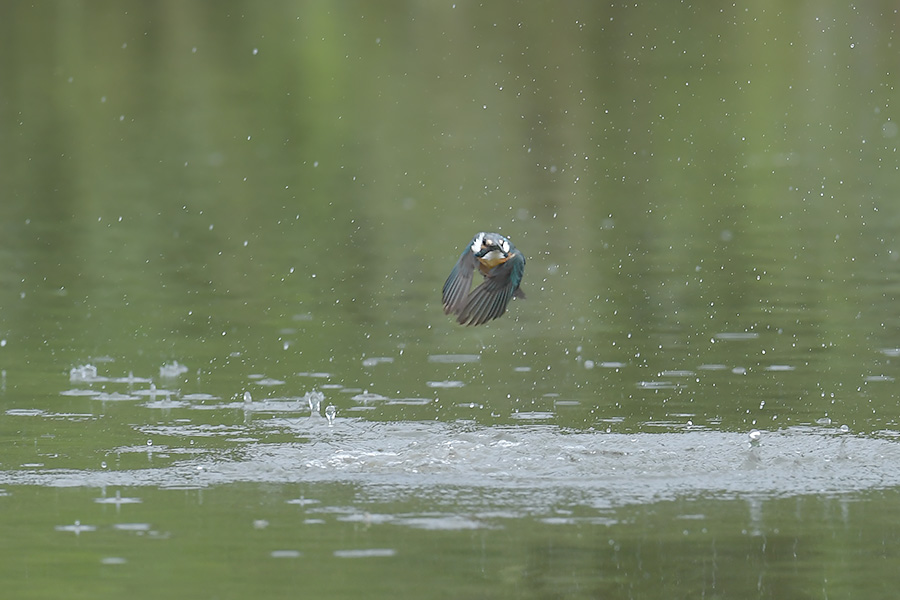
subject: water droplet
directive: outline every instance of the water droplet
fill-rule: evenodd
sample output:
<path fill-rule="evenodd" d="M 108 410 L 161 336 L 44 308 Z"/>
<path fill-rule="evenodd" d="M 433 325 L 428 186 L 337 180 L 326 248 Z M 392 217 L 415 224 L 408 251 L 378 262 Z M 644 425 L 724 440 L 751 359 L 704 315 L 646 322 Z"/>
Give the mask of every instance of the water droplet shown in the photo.
<path fill-rule="evenodd" d="M 249 391 L 245 391 L 243 395 L 243 401 L 246 403 L 251 403 L 252 401 L 252 397 L 250 392 Z"/>
<path fill-rule="evenodd" d="M 328 405 L 325 410 L 325 415 L 328 420 L 329 426 L 332 426 L 336 415 L 337 410 L 334 405 Z"/>

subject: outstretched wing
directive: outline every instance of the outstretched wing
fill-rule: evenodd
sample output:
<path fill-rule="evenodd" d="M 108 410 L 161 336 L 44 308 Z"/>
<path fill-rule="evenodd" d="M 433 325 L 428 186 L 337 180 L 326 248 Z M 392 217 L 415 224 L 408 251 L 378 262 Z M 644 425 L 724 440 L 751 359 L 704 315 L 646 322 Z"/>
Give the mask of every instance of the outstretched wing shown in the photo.
<path fill-rule="evenodd" d="M 474 270 L 477 264 L 477 260 L 467 246 L 452 270 L 442 289 L 442 297 L 445 314 L 459 314 L 465 303 L 472 282 Z"/>
<path fill-rule="evenodd" d="M 523 276 L 525 260 L 519 253 L 513 255 L 505 262 L 492 269 L 486 276 L 484 281 L 477 287 L 470 294 L 458 314 L 458 323 L 466 325 L 478 325 L 499 317 L 504 314 L 513 295 L 525 298 L 519 287 Z"/>

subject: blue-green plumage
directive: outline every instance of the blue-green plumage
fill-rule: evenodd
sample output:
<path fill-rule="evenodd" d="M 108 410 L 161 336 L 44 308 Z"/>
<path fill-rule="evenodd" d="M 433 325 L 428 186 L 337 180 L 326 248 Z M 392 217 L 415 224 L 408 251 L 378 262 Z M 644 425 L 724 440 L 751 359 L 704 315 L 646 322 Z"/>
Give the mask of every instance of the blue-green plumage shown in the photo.
<path fill-rule="evenodd" d="M 524 274 L 525 258 L 511 243 L 507 238 L 499 234 L 479 232 L 464 250 L 451 272 L 443 287 L 442 296 L 445 314 L 456 314 L 458 323 L 466 325 L 479 325 L 503 315 L 512 297 L 525 298 L 520 286 Z M 485 279 L 475 289 L 470 291 L 474 271 L 477 267 Z"/>

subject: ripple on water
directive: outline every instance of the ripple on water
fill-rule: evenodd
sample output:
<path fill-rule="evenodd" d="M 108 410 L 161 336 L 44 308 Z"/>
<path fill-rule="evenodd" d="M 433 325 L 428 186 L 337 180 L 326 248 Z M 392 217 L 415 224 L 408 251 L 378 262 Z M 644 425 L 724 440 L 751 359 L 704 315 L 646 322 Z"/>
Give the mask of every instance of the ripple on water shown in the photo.
<path fill-rule="evenodd" d="M 129 504 L 133 504 L 142 503 L 142 499 L 134 497 L 122 497 L 118 491 L 115 497 L 101 497 L 93 499 L 95 503 L 104 504 L 112 504 L 118 506 Z"/>
<path fill-rule="evenodd" d="M 10 416 L 41 416 L 45 415 L 45 411 L 38 409 L 9 409 L 4 413 Z"/>
<path fill-rule="evenodd" d="M 69 390 L 60 391 L 60 395 L 67 396 L 72 396 L 76 397 L 85 396 L 94 396 L 100 393 L 99 391 L 87 389 L 73 389 Z"/>
<path fill-rule="evenodd" d="M 323 419 L 302 418 L 220 426 L 174 423 L 138 428 L 148 437 L 163 437 L 167 445 L 141 446 L 109 449 L 108 453 L 168 453 L 171 459 L 148 461 L 146 469 L 49 469 L 23 465 L 0 471 L 0 487 L 22 485 L 136 488 L 149 485 L 159 489 L 194 489 L 240 482 L 287 484 L 306 483 L 351 484 L 357 502 L 427 502 L 429 512 L 393 515 L 394 522 L 411 526 L 479 526 L 486 514 L 504 514 L 570 518 L 556 512 L 560 506 L 598 509 L 691 496 L 745 497 L 833 494 L 900 487 L 900 470 L 884 468 L 885 464 L 900 464 L 900 448 L 895 433 L 856 435 L 827 423 L 760 432 L 757 445 L 748 445 L 748 433 L 695 430 L 684 422 L 662 423 L 659 431 L 624 434 L 566 430 L 548 424 L 521 422 L 514 426 L 480 426 L 471 422 L 373 422 L 339 418 L 330 429 Z M 322 506 L 304 498 L 288 501 L 324 520 L 360 514 L 360 509 Z M 232 449 L 224 453 L 219 443 L 193 445 L 190 441 L 205 436 L 231 438 Z M 266 427 L 293 438 L 288 441 L 260 443 Z M 86 532 L 88 525 L 60 525 L 60 531 Z M 447 520 L 445 515 L 464 515 L 463 520 Z"/>
<path fill-rule="evenodd" d="M 365 403 L 368 402 L 384 401 L 389 399 L 387 397 L 376 393 L 372 393 L 367 391 L 362 392 L 351 397 L 351 401 L 352 400 Z"/>
<path fill-rule="evenodd" d="M 426 382 L 426 386 L 433 388 L 459 388 L 464 387 L 465 383 L 461 381 L 451 380 L 445 381 L 430 381 Z"/>
<path fill-rule="evenodd" d="M 141 397 L 130 394 L 124 394 L 116 392 L 109 393 L 105 392 L 101 392 L 94 395 L 92 399 L 104 402 L 111 402 L 128 401 L 139 400 Z"/>
<path fill-rule="evenodd" d="M 474 354 L 438 354 L 436 355 L 429 355 L 428 360 L 429 362 L 449 364 L 471 363 L 480 361 L 480 355 Z"/>
<path fill-rule="evenodd" d="M 333 552 L 334 557 L 345 558 L 360 558 L 383 557 L 391 557 L 396 555 L 396 550 L 388 548 L 372 548 L 368 549 L 359 549 L 337 550 Z"/>
<path fill-rule="evenodd" d="M 388 364 L 394 362 L 394 358 L 390 357 L 370 357 L 362 360 L 362 366 L 367 367 L 371 367 L 376 366 L 380 364 Z"/>
<path fill-rule="evenodd" d="M 167 399 L 163 400 L 148 401 L 141 405 L 147 408 L 158 410 L 172 410 L 172 409 L 188 407 L 190 404 L 189 402 Z"/>
<path fill-rule="evenodd" d="M 737 341 L 757 339 L 760 335 L 755 332 L 722 332 L 714 335 L 714 338 L 720 340 Z"/>
<path fill-rule="evenodd" d="M 385 404 L 392 405 L 407 405 L 416 406 L 427 405 L 433 402 L 433 399 L 425 398 L 402 398 L 400 399 L 394 399 L 390 400 Z"/>
<path fill-rule="evenodd" d="M 447 514 L 443 515 L 409 516 L 401 516 L 394 521 L 398 524 L 418 529 L 433 530 L 443 530 L 447 531 L 460 530 L 493 529 L 497 528 L 498 526 L 490 522 L 469 517 L 462 515 Z"/>
<path fill-rule="evenodd" d="M 149 523 L 119 523 L 112 525 L 115 530 L 130 532 L 145 532 L 150 531 L 151 527 Z"/>
<path fill-rule="evenodd" d="M 318 378 L 326 379 L 333 377 L 333 374 L 326 372 L 299 372 L 295 375 L 303 377 Z"/>
<path fill-rule="evenodd" d="M 717 371 L 723 371 L 728 369 L 727 365 L 721 364 L 701 364 L 698 368 L 698 370 Z"/>
<path fill-rule="evenodd" d="M 675 383 L 668 381 L 641 381 L 636 384 L 638 388 L 655 390 L 668 389 L 676 389 L 677 385 Z"/>
<path fill-rule="evenodd" d="M 55 527 L 55 531 L 70 532 L 75 533 L 75 535 L 79 535 L 84 532 L 93 532 L 97 530 L 96 526 L 88 525 L 84 525 L 80 523 L 77 519 L 73 524 L 69 525 L 59 525 Z"/>
<path fill-rule="evenodd" d="M 517 420 L 537 421 L 544 420 L 549 420 L 556 417 L 555 413 L 540 411 L 520 411 L 512 414 L 510 418 Z"/>
<path fill-rule="evenodd" d="M 663 371 L 658 375 L 661 377 L 690 377 L 695 375 L 694 371 L 688 370 L 666 370 L 668 371 Z"/>
<path fill-rule="evenodd" d="M 128 384 L 143 383 L 151 383 L 152 380 L 148 378 L 137 377 L 130 373 L 128 376 L 111 378 L 110 377 L 109 381 L 115 383 L 124 383 Z"/>
<path fill-rule="evenodd" d="M 287 500 L 286 503 L 289 504 L 303 506 L 308 506 L 318 504 L 321 502 L 316 499 L 310 499 L 302 497 L 301 498 L 291 499 Z"/>
<path fill-rule="evenodd" d="M 284 385 L 286 381 L 279 380 L 274 378 L 266 377 L 262 377 L 255 380 L 254 383 L 255 385 L 266 386 L 277 386 Z"/>
<path fill-rule="evenodd" d="M 216 396 L 210 394 L 204 393 L 193 393 L 182 396 L 182 399 L 193 402 L 202 401 L 209 401 L 220 400 L 220 398 Z"/>

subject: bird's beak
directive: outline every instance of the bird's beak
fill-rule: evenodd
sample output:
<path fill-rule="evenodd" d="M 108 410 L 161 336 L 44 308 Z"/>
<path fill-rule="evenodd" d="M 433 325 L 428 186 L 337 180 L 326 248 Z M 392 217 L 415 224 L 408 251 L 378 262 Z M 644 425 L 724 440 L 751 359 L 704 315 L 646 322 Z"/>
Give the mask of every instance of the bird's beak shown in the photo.
<path fill-rule="evenodd" d="M 482 248 L 479 252 L 474 255 L 478 258 L 482 258 L 492 251 L 498 251 L 503 254 L 504 258 L 508 258 L 508 253 L 504 251 L 500 246 L 490 243 L 483 243 Z"/>

